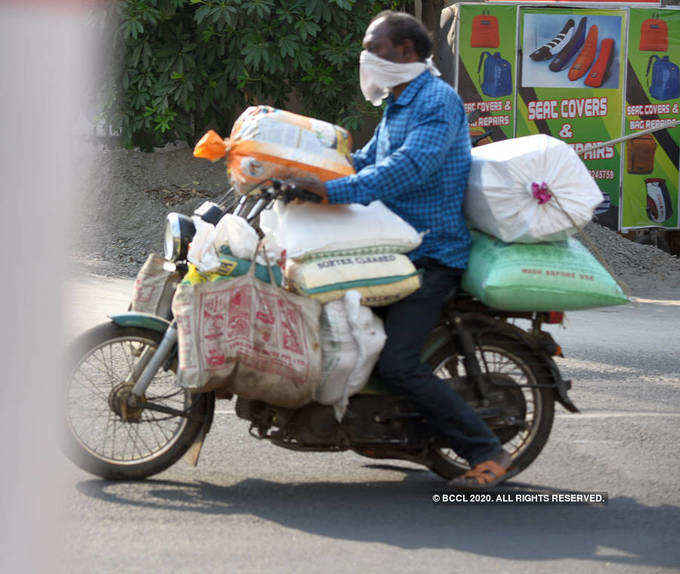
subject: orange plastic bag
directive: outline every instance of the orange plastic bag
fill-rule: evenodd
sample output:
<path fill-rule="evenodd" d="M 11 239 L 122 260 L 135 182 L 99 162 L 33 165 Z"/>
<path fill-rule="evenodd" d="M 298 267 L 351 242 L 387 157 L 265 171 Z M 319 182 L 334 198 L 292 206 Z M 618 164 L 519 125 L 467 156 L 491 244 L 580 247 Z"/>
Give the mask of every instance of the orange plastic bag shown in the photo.
<path fill-rule="evenodd" d="M 355 173 L 350 156 L 352 141 L 348 131 L 333 124 L 266 106 L 255 106 L 247 109 L 235 122 L 229 139 L 224 140 L 212 130 L 203 136 L 195 147 L 194 155 L 215 161 L 226 155 L 229 174 L 232 184 L 238 192 L 245 194 L 268 179 L 307 178 L 319 181 L 327 181 Z"/>

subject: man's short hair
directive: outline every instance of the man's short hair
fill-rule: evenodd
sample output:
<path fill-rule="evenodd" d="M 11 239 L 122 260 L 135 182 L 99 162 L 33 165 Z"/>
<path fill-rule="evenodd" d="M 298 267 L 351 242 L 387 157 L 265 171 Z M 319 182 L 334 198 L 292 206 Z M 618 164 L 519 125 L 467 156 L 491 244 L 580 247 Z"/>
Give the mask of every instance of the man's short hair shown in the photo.
<path fill-rule="evenodd" d="M 381 12 L 373 18 L 371 22 L 383 18 L 388 27 L 388 36 L 394 45 L 402 45 L 406 39 L 410 39 L 413 43 L 416 52 L 421 60 L 425 60 L 430 55 L 432 48 L 432 41 L 428 32 L 424 25 L 416 18 L 408 13 L 386 10 Z"/>

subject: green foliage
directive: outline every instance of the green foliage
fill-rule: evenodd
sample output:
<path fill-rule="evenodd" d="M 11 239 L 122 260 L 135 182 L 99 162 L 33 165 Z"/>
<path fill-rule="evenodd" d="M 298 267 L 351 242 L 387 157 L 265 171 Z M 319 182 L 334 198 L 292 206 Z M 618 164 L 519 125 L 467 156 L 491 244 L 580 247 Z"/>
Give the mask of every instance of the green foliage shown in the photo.
<path fill-rule="evenodd" d="M 147 149 L 180 139 L 192 144 L 210 126 L 223 135 L 227 134 L 235 118 L 249 105 L 266 103 L 286 109 L 294 105 L 304 113 L 356 130 L 367 115 L 376 112 L 362 99 L 358 86 L 358 56 L 364 31 L 371 18 L 379 11 L 388 8 L 401 8 L 412 3 L 389 0 L 125 0 L 111 4 L 108 15 L 118 23 L 111 39 L 117 73 L 109 75 L 109 81 L 100 83 L 105 118 L 110 127 L 120 132 L 125 145 Z"/>

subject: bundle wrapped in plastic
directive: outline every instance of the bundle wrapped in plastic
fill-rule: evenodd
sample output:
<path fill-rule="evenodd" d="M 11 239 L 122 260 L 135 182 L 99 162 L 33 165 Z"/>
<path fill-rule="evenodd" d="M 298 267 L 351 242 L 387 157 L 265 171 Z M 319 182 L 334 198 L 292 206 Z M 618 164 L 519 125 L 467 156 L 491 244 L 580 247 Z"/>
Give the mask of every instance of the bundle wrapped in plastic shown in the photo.
<path fill-rule="evenodd" d="M 340 299 L 323 305 L 320 323 L 320 337 L 322 353 L 322 374 L 321 381 L 314 394 L 314 400 L 322 404 L 333 405 L 337 421 L 342 420 L 350 397 L 360 391 L 366 384 L 382 350 L 386 337 L 382 321 L 368 308 L 360 305 L 361 295 L 355 291 L 349 291 Z"/>
<path fill-rule="evenodd" d="M 190 245 L 188 253 L 189 269 L 183 280 L 184 284 L 195 284 L 235 278 L 246 274 L 250 268 L 253 255 L 256 251 L 259 239 L 256 231 L 242 218 L 232 214 L 225 214 L 216 225 L 203 221 L 200 217 L 194 216 L 193 221 L 196 228 L 196 233 Z M 282 250 L 270 239 L 264 242 L 260 251 L 256 258 L 256 277 L 265 282 L 269 282 L 268 261 L 272 264 L 271 270 L 279 286 L 282 282 Z"/>
<path fill-rule="evenodd" d="M 578 155 L 567 143 L 543 134 L 529 136 L 497 142 L 473 149 L 471 167 L 464 207 L 464 213 L 471 226 L 490 234 L 506 242 L 528 243 L 564 240 L 591 220 L 595 207 L 603 201 L 603 195 Z"/>
<path fill-rule="evenodd" d="M 337 125 L 266 106 L 253 106 L 245 110 L 234 124 L 229 138 L 224 140 L 212 130 L 205 134 L 195 147 L 194 155 L 215 161 L 227 155 L 227 164 L 231 182 L 238 192 L 245 194 L 263 182 L 272 179 L 305 178 L 323 182 L 355 173 L 350 154 L 352 143 L 350 133 Z"/>
<path fill-rule="evenodd" d="M 288 258 L 299 259 L 306 259 L 352 255 L 384 253 L 406 253 L 418 247 L 422 240 L 421 235 L 410 225 L 386 207 L 382 202 L 376 201 L 366 206 L 355 204 L 346 205 L 290 204 L 286 205 L 278 201 L 272 210 L 263 212 L 260 218 L 260 226 L 266 237 L 285 250 Z"/>

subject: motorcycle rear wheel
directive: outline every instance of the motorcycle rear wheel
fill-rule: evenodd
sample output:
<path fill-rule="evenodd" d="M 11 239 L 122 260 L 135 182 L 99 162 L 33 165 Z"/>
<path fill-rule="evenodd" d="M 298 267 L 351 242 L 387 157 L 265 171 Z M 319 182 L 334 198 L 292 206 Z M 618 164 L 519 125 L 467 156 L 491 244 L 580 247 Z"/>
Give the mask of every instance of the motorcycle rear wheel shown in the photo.
<path fill-rule="evenodd" d="M 554 418 L 554 394 L 552 388 L 540 388 L 518 387 L 524 395 L 527 409 L 525 417 L 527 428 L 508 441 L 502 446 L 512 454 L 512 470 L 514 475 L 527 468 L 538 456 L 549 438 Z M 486 357 L 489 373 L 499 373 L 511 377 L 516 384 L 549 384 L 551 380 L 550 371 L 530 349 L 514 341 L 501 336 L 488 335 L 483 337 L 477 350 L 477 356 L 483 372 L 485 368 L 482 358 L 482 351 Z M 450 479 L 460 475 L 470 468 L 467 462 L 450 449 L 437 448 L 430 452 L 432 470 L 444 478 Z M 428 361 L 436 375 L 443 378 L 465 375 L 462 359 L 453 345 L 447 345 L 438 350 Z"/>
<path fill-rule="evenodd" d="M 186 390 L 175 386 L 175 373 L 159 369 L 145 394 L 146 400 L 179 410 L 190 408 L 197 421 L 146 409 L 126 413 L 126 421 L 121 412 L 122 399 L 133 385 L 125 380 L 137 358 L 145 348 L 157 348 L 163 335 L 155 331 L 107 323 L 93 328 L 81 335 L 72 345 L 67 356 L 67 374 L 64 389 L 62 448 L 69 459 L 82 469 L 95 475 L 110 480 L 139 480 L 158 473 L 168 468 L 184 455 L 196 438 L 208 413 L 208 400 L 205 394 L 192 395 Z"/>

